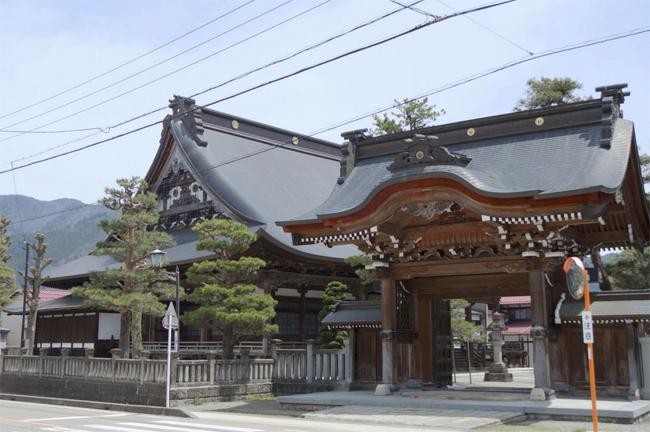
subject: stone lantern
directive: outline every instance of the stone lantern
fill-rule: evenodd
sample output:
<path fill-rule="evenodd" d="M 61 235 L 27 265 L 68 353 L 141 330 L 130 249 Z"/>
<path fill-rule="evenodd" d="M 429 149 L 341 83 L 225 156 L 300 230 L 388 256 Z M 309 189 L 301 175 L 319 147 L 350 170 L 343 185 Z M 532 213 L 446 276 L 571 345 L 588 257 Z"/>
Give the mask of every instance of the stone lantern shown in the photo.
<path fill-rule="evenodd" d="M 504 344 L 502 332 L 507 328 L 504 323 L 504 315 L 496 311 L 493 315 L 493 322 L 487 327 L 491 332 L 493 351 L 493 362 L 489 367 L 484 377 L 484 381 L 492 381 L 509 382 L 513 381 L 512 373 L 509 373 L 505 364 L 502 358 L 502 345 Z"/>

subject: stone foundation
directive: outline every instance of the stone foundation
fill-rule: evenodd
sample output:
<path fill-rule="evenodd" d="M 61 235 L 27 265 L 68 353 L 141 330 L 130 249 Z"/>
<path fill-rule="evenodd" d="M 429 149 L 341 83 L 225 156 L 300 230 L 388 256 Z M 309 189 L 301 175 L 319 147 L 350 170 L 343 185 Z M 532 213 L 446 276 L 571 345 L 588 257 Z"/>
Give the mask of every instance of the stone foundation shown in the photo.
<path fill-rule="evenodd" d="M 3 375 L 0 379 L 0 392 L 34 396 L 99 401 L 104 402 L 159 406 L 165 406 L 165 386 L 161 384 L 138 384 L 126 382 L 95 381 L 72 378 L 47 377 L 8 375 Z"/>

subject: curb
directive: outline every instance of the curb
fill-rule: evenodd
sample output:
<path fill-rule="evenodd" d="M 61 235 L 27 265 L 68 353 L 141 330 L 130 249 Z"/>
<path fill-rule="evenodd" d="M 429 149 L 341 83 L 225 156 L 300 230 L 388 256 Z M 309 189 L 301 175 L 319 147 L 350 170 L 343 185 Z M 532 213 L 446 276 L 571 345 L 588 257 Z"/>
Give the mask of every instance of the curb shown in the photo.
<path fill-rule="evenodd" d="M 4 393 L 0 393 L 0 400 L 7 400 L 64 406 L 95 409 L 100 410 L 129 412 L 139 414 L 162 415 L 189 418 L 195 417 L 191 413 L 183 409 L 177 408 L 167 408 L 154 406 L 125 404 L 71 399 L 55 398 Z"/>

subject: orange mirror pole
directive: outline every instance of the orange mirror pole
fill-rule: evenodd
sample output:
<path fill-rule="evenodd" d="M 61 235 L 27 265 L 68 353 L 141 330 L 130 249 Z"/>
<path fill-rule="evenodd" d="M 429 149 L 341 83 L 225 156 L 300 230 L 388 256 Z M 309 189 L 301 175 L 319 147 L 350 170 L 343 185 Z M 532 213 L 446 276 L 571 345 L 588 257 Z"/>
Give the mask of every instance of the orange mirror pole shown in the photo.
<path fill-rule="evenodd" d="M 596 404 L 596 386 L 595 377 L 594 358 L 593 343 L 589 342 L 587 346 L 589 377 L 590 391 L 592 410 L 592 414 L 593 428 L 594 432 L 598 432 L 598 416 Z M 588 283 L 588 275 L 585 269 L 584 288 L 584 300 L 585 304 L 584 309 L 588 316 L 591 323 L 590 302 L 590 295 Z M 583 314 L 583 327 L 585 318 Z M 592 324 L 592 336 L 594 330 Z"/>

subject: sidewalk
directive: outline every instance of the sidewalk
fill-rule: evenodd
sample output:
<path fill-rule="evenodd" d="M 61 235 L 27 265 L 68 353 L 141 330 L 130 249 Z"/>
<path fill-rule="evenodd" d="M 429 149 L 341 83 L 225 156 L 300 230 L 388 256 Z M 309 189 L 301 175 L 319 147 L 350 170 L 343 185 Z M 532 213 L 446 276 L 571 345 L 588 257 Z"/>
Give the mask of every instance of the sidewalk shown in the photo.
<path fill-rule="evenodd" d="M 498 396 L 487 394 L 481 399 L 463 400 L 448 398 L 455 390 L 446 391 L 425 391 L 404 393 L 407 397 L 397 394 L 386 396 L 375 396 L 371 391 L 337 391 L 278 397 L 278 402 L 285 407 L 289 408 L 293 407 L 304 410 L 323 409 L 344 406 L 355 406 L 433 410 L 449 410 L 503 412 L 513 413 L 535 417 L 555 419 L 591 419 L 591 402 L 587 399 L 563 397 L 550 401 L 510 400 L 493 400 Z M 650 401 L 598 400 L 598 412 L 601 420 L 622 423 L 632 423 L 644 416 L 650 414 Z"/>
<path fill-rule="evenodd" d="M 525 420 L 525 416 L 519 412 L 476 410 L 430 409 L 361 406 L 349 405 L 303 414 L 304 418 L 326 421 L 352 422 L 378 424 L 386 425 L 390 424 L 413 427 L 441 428 L 457 430 L 466 430 L 500 424 L 507 421 Z"/>

